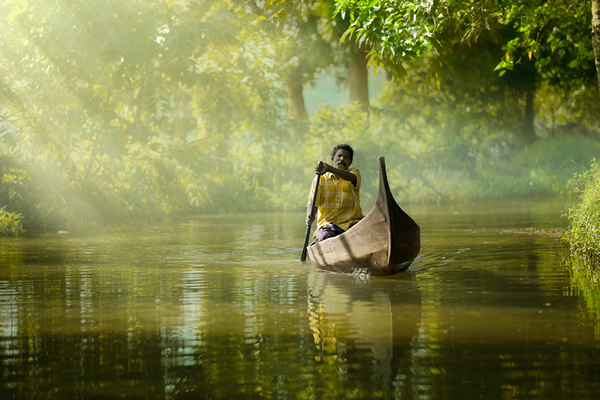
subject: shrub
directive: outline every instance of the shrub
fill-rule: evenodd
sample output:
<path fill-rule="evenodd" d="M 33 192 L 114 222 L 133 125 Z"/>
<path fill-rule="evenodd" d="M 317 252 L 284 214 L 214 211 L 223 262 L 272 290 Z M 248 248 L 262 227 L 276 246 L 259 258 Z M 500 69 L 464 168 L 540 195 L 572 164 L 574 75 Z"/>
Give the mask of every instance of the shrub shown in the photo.
<path fill-rule="evenodd" d="M 577 175 L 578 189 L 581 194 L 578 203 L 568 211 L 568 215 L 570 222 L 569 229 L 563 238 L 569 243 L 572 256 L 585 259 L 597 269 L 600 265 L 600 162 L 594 159 L 591 164 L 591 168 L 587 172 Z"/>
<path fill-rule="evenodd" d="M 22 224 L 22 215 L 5 211 L 4 206 L 0 211 L 0 236 L 18 236 L 24 232 Z"/>

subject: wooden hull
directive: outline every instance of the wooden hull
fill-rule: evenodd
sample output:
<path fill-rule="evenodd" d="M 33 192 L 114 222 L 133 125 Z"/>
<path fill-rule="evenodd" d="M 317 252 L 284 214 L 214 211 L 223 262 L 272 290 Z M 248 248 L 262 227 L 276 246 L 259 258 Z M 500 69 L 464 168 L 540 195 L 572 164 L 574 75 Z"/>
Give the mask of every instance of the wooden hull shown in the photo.
<path fill-rule="evenodd" d="M 391 193 L 388 184 L 384 158 L 380 156 L 379 191 L 378 198 L 373 208 L 366 217 L 346 232 L 335 237 L 308 246 L 308 255 L 314 267 L 321 270 L 346 273 L 363 272 L 373 275 L 391 275 L 406 270 L 419 253 L 420 249 L 420 229 L 417 223 L 398 206 Z"/>

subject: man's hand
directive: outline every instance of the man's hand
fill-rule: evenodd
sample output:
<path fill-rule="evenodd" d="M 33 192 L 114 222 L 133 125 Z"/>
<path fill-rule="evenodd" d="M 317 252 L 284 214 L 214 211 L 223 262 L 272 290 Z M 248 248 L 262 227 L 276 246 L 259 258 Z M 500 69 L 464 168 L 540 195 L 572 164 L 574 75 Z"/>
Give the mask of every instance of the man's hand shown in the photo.
<path fill-rule="evenodd" d="M 311 215 L 307 214 L 306 219 L 306 225 L 309 226 L 313 223 L 315 218 L 314 215 L 310 214 Z"/>
<path fill-rule="evenodd" d="M 306 219 L 305 219 L 307 226 L 311 226 L 314 221 L 317 210 L 317 207 L 314 207 L 311 213 L 310 207 L 310 205 L 309 208 L 307 210 Z"/>
<path fill-rule="evenodd" d="M 325 174 L 326 172 L 330 171 L 331 166 L 326 163 L 322 161 L 319 161 L 316 166 L 315 170 L 316 174 L 321 175 Z"/>
<path fill-rule="evenodd" d="M 356 175 L 346 169 L 342 169 L 334 167 L 322 161 L 319 161 L 316 166 L 315 171 L 318 175 L 322 175 L 326 173 L 326 172 L 330 172 L 340 178 L 349 181 L 354 185 L 356 185 L 357 181 Z"/>

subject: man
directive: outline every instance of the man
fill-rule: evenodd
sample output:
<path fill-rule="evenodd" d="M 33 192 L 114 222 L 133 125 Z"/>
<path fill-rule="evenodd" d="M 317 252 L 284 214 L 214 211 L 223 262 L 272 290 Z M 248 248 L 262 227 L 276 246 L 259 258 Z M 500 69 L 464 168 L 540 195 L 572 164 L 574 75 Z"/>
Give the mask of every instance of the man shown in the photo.
<path fill-rule="evenodd" d="M 318 175 L 313 181 L 309 199 L 306 220 L 307 225 L 311 225 L 318 210 L 317 229 L 314 235 L 317 242 L 340 234 L 349 229 L 363 217 L 359 196 L 361 177 L 358 169 L 349 169 L 353 159 L 353 150 L 348 144 L 340 144 L 334 147 L 331 158 L 332 166 L 319 160 L 315 170 Z M 314 209 L 311 209 L 317 179 L 320 179 Z"/>

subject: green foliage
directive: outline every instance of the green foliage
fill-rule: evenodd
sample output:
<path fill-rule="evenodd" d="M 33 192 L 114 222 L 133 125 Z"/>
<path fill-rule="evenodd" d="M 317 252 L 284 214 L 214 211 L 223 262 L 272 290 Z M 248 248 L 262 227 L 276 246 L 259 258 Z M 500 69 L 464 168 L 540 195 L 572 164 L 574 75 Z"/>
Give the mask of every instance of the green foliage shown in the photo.
<path fill-rule="evenodd" d="M 569 242 L 571 253 L 574 257 L 585 260 L 596 270 L 600 268 L 600 163 L 595 159 L 591 164 L 591 168 L 584 173 L 576 175 L 576 179 L 580 196 L 577 204 L 568 211 L 568 215 L 570 222 L 569 228 L 565 236 L 566 241 Z"/>
<path fill-rule="evenodd" d="M 0 236 L 18 236 L 25 232 L 22 223 L 22 215 L 5 211 L 5 207 L 0 209 Z"/>
<path fill-rule="evenodd" d="M 349 21 L 349 26 L 341 40 L 353 38 L 361 46 L 365 45 L 371 49 L 369 53 L 369 63 L 375 66 L 385 66 L 399 72 L 405 72 L 402 63 L 421 54 L 431 45 L 432 33 L 432 25 L 427 11 L 432 7 L 421 2 L 399 2 L 391 0 L 336 0 L 336 14 Z"/>
<path fill-rule="evenodd" d="M 595 80 L 594 53 L 591 43 L 591 2 L 573 2 L 569 0 L 556 0 L 552 1 L 536 0 L 490 1 L 475 3 L 470 0 L 455 0 L 438 2 L 375 0 L 336 0 L 336 12 L 348 19 L 350 24 L 345 36 L 349 36 L 360 42 L 366 42 L 372 49 L 370 53 L 371 62 L 404 73 L 402 64 L 432 48 L 444 59 L 454 43 L 460 43 L 470 46 L 485 47 L 491 40 L 505 51 L 496 55 L 496 68 L 501 76 L 510 71 L 514 71 L 513 75 L 523 75 L 532 63 L 539 78 L 557 86 L 566 87 L 574 83 L 580 85 L 582 80 L 588 83 Z M 533 82 L 531 77 L 514 82 L 515 88 Z"/>
<path fill-rule="evenodd" d="M 17 167 L 1 168 L 9 170 L 2 177 L 2 186 L 0 190 L 0 198 L 2 202 L 11 214 L 20 215 L 18 222 L 30 227 L 44 228 L 49 225 L 52 221 L 56 221 L 62 217 L 53 209 L 53 205 L 58 205 L 56 200 L 62 196 L 58 191 L 58 187 L 54 186 L 49 178 L 49 171 L 39 171 L 37 176 L 32 175 L 25 166 L 21 165 Z"/>
<path fill-rule="evenodd" d="M 510 69 L 526 57 L 533 61 L 540 76 L 558 86 L 564 86 L 587 75 L 587 79 L 594 79 L 594 54 L 591 44 L 591 11 L 589 2 L 574 2 L 566 0 L 544 1 L 532 1 L 514 2 L 500 9 L 499 19 L 501 23 L 514 29 L 515 37 L 506 43 L 506 55 L 497 68 L 503 70 Z"/>
<path fill-rule="evenodd" d="M 373 203 L 377 187 L 377 155 L 386 156 L 390 185 L 395 196 L 399 202 L 423 202 L 458 201 L 486 198 L 496 198 L 538 196 L 570 196 L 573 186 L 571 179 L 574 173 L 584 171 L 589 161 L 600 149 L 600 145 L 595 139 L 574 135 L 538 142 L 526 148 L 514 135 L 496 132 L 492 126 L 483 131 L 482 115 L 472 116 L 445 109 L 437 102 L 428 103 L 425 87 L 421 96 L 406 96 L 409 86 L 403 85 L 403 95 L 394 90 L 382 94 L 380 108 L 367 114 L 354 106 L 342 106 L 335 109 L 321 108 L 312 121 L 310 138 L 304 147 L 304 158 L 329 160 L 329 150 L 339 141 L 346 141 L 355 147 L 356 151 L 354 166 L 360 169 L 363 176 L 363 190 L 361 195 L 366 205 Z M 304 173 L 307 181 L 311 178 L 313 163 L 306 162 Z M 419 113 L 407 112 L 411 107 L 419 110 Z M 398 98 L 404 99 L 409 104 L 401 105 Z"/>
<path fill-rule="evenodd" d="M 537 87 L 538 122 L 547 141 L 526 147 L 519 135 L 523 104 L 514 70 L 501 78 L 492 70 L 506 53 L 504 46 L 514 31 L 516 15 L 502 21 L 498 1 L 475 7 L 470 0 L 431 3 L 409 2 L 375 1 L 337 1 L 337 17 L 333 0 L 272 1 L 192 1 L 162 2 L 99 0 L 72 3 L 16 0 L 0 4 L 0 68 L 3 77 L 0 92 L 0 206 L 18 215 L 28 231 L 96 224 L 131 217 L 158 217 L 177 214 L 302 209 L 317 160 L 329 160 L 332 146 L 344 141 L 356 148 L 355 165 L 363 175 L 362 198 L 367 208 L 377 194 L 377 156 L 386 156 L 391 186 L 400 202 L 447 201 L 485 197 L 565 194 L 570 188 L 569 178 L 597 151 L 598 101 L 577 74 L 586 62 L 570 66 L 572 74 L 561 74 L 569 83 L 557 88 L 551 81 Z M 371 46 L 371 60 L 402 70 L 402 78 L 387 82 L 369 111 L 353 104 L 332 108 L 322 106 L 307 120 L 291 118 L 287 109 L 289 79 L 293 71 L 305 85 L 324 70 L 344 71 L 351 45 L 338 44 L 344 30 L 351 36 Z M 552 46 L 556 51 L 544 68 L 561 68 L 563 47 L 565 59 L 586 46 L 567 49 L 573 38 L 584 39 L 579 28 L 572 33 L 553 32 Z M 552 21 L 564 20 L 566 29 L 584 6 L 562 16 L 553 8 Z M 564 133 L 567 126 L 580 127 L 581 135 Z M 513 1 L 524 12 L 531 12 L 522 1 Z M 519 22 L 524 24 L 535 15 L 530 13 Z"/>
<path fill-rule="evenodd" d="M 73 5 L 34 1 L 22 8 L 20 2 L 10 2 L 1 6 L 6 19 L 0 19 L 2 41 L 0 55 L 5 72 L 2 115 L 3 129 L 0 138 L 0 150 L 18 160 L 22 175 L 7 175 L 4 189 L 13 208 L 23 212 L 26 223 L 40 226 L 89 223 L 131 215 L 157 215 L 203 211 L 220 204 L 230 186 L 228 180 L 233 174 L 228 165 L 228 150 L 242 132 L 253 132 L 252 140 L 280 134 L 281 117 L 285 110 L 284 92 L 278 84 L 276 55 L 264 38 L 245 35 L 243 21 L 236 18 L 225 2 L 160 2 L 96 0 Z"/>
<path fill-rule="evenodd" d="M 573 174 L 582 173 L 586 170 L 589 163 L 600 149 L 600 144 L 597 140 L 579 135 L 572 134 L 552 140 L 540 140 L 522 150 L 516 150 L 519 146 L 512 146 L 514 150 L 504 149 L 512 153 L 512 157 L 495 157 L 496 150 L 491 147 L 489 152 L 483 151 L 478 156 L 474 189 L 477 197 L 503 197 L 507 196 L 520 197 L 547 197 L 551 196 L 570 197 L 574 189 Z"/>

